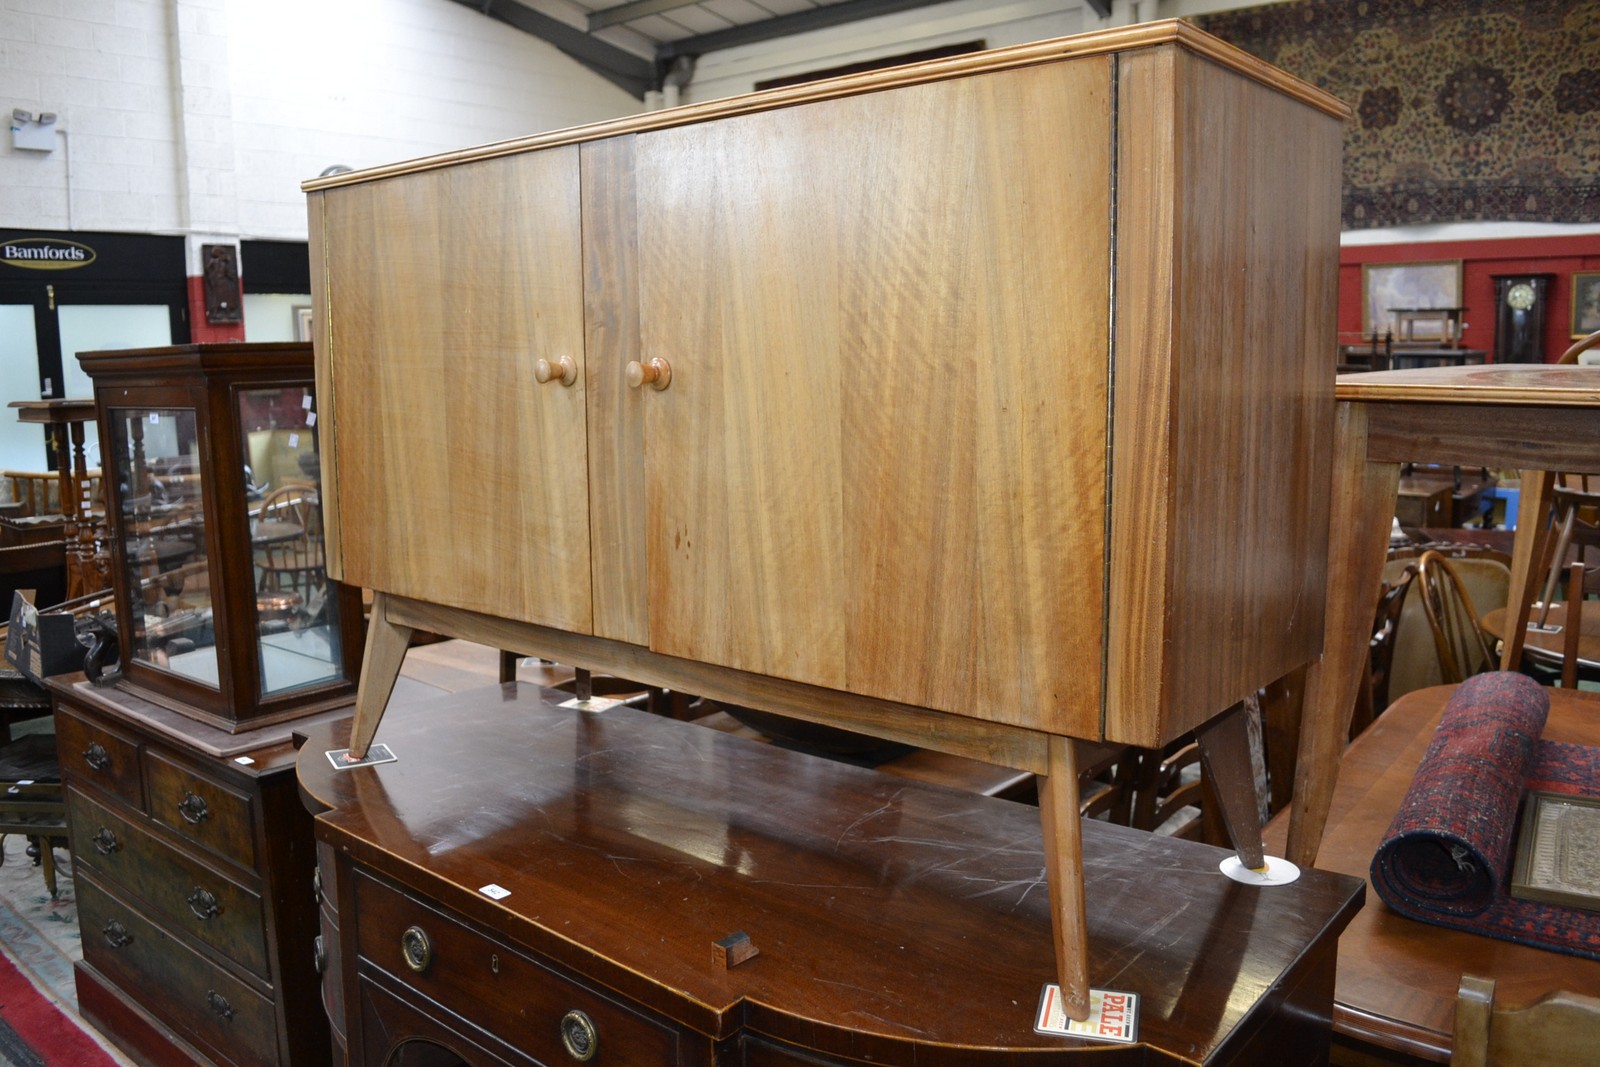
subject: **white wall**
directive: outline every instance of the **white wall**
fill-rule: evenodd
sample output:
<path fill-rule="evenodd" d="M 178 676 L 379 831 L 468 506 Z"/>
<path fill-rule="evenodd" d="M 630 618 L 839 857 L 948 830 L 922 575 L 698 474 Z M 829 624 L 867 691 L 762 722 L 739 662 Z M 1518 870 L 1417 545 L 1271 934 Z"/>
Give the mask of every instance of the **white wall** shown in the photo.
<path fill-rule="evenodd" d="M 633 113 L 641 102 L 541 41 L 451 0 L 0 0 L 0 115 L 17 108 L 58 113 L 57 151 L 45 153 L 15 150 L 8 135 L 0 143 L 0 227 L 174 233 L 290 239 L 305 238 L 304 198 L 298 183 L 333 163 L 364 166 Z"/>

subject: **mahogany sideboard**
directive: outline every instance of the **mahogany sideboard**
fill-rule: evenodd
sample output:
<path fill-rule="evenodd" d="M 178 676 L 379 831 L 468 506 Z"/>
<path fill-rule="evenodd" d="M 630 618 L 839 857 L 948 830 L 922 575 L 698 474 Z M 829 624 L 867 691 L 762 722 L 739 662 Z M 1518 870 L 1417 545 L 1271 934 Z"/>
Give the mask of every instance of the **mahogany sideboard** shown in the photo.
<path fill-rule="evenodd" d="M 1088 998 L 1071 737 L 1158 747 L 1200 726 L 1321 651 L 1333 403 L 1328 344 L 1335 331 L 1341 128 L 1349 109 L 1335 99 L 1182 22 L 1157 22 L 700 104 L 307 182 L 331 576 L 376 591 L 351 748 L 370 744 L 412 630 L 420 628 L 1039 773 L 1061 983 L 1080 1015 Z M 1234 839 L 1259 858 L 1259 824 Z"/>
<path fill-rule="evenodd" d="M 1087 820 L 1083 831 L 1092 983 L 1140 996 L 1137 1044 L 1117 1046 L 1036 1034 L 1032 1026 L 1052 957 L 1041 832 L 1032 808 L 809 756 L 621 706 L 596 714 L 559 706 L 569 694 L 515 683 L 424 700 L 397 697 L 384 725 L 396 761 L 336 771 L 326 751 L 346 747 L 349 720 L 312 727 L 299 752 L 298 781 L 315 818 L 326 953 L 323 998 L 352 1067 L 464 1062 L 475 1067 L 576 1063 L 588 1051 L 596 1064 L 817 1066 L 866 1062 L 924 1067 L 1049 1062 L 1214 1064 L 1326 1062 L 1337 937 L 1362 904 L 1362 880 L 1311 869 L 1296 884 L 1267 890 L 1235 884 L 1217 872 L 1226 850 Z M 742 933 L 758 954 L 729 966 L 716 943 Z"/>

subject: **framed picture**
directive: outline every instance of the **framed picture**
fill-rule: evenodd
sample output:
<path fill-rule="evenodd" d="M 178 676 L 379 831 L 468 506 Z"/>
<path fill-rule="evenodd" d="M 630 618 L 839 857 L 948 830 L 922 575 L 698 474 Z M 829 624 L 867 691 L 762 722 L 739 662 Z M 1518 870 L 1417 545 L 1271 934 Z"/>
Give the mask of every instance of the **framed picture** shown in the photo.
<path fill-rule="evenodd" d="M 1461 307 L 1462 261 L 1456 260 L 1403 263 L 1369 264 L 1363 266 L 1362 307 L 1363 327 L 1368 336 L 1394 333 L 1397 340 L 1403 339 L 1400 321 L 1392 309 L 1403 309 L 1413 313 L 1408 318 L 1406 340 L 1423 341 L 1444 341 L 1450 318 L 1441 312 Z M 1442 309 L 1438 319 L 1416 316 L 1417 309 Z"/>
<path fill-rule="evenodd" d="M 308 342 L 312 340 L 312 306 L 293 306 L 293 312 L 295 316 L 295 337 L 297 341 Z"/>
<path fill-rule="evenodd" d="M 1526 795 L 1509 895 L 1515 898 L 1549 902 L 1593 911 L 1600 910 L 1600 798 L 1531 790 Z"/>
<path fill-rule="evenodd" d="M 1600 330 L 1600 271 L 1592 272 L 1575 272 L 1572 276 L 1572 312 L 1571 335 L 1572 339 L 1579 339 Z"/>

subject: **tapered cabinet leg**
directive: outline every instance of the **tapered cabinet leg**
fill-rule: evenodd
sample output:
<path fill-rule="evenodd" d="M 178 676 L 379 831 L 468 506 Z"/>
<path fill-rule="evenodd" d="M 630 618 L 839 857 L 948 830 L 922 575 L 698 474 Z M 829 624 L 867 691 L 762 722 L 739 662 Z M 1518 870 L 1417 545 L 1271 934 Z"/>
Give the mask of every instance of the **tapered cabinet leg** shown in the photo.
<path fill-rule="evenodd" d="M 375 592 L 368 630 L 350 738 L 350 755 L 358 759 L 365 756 L 384 712 L 401 668 L 413 632 L 412 628 L 393 622 L 388 615 L 388 595 Z"/>
<path fill-rule="evenodd" d="M 1223 824 L 1243 866 L 1251 870 L 1259 870 L 1264 866 L 1260 809 L 1255 787 L 1255 776 L 1250 751 L 1245 705 L 1241 702 L 1195 730 L 1204 772 L 1212 785 L 1212 794 L 1217 800 Z"/>
<path fill-rule="evenodd" d="M 1072 740 L 1054 735 L 1048 740 L 1048 773 L 1040 782 L 1040 807 L 1058 979 L 1067 1016 L 1077 1021 L 1089 1017 L 1088 949 L 1076 759 Z"/>

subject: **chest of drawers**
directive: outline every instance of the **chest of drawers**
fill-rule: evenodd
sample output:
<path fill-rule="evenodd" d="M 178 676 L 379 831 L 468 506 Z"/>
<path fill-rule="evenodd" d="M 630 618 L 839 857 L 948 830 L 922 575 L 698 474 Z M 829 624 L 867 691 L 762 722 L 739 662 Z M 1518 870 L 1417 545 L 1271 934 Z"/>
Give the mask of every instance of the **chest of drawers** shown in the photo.
<path fill-rule="evenodd" d="M 317 998 L 316 911 L 313 901 L 314 850 L 309 817 L 298 800 L 287 728 L 235 737 L 119 689 L 99 689 L 69 678 L 52 684 L 59 749 L 67 796 L 84 950 L 75 978 L 83 1015 L 132 1055 L 149 1062 L 275 1067 L 305 1067 L 330 1061 L 327 1018 Z"/>

